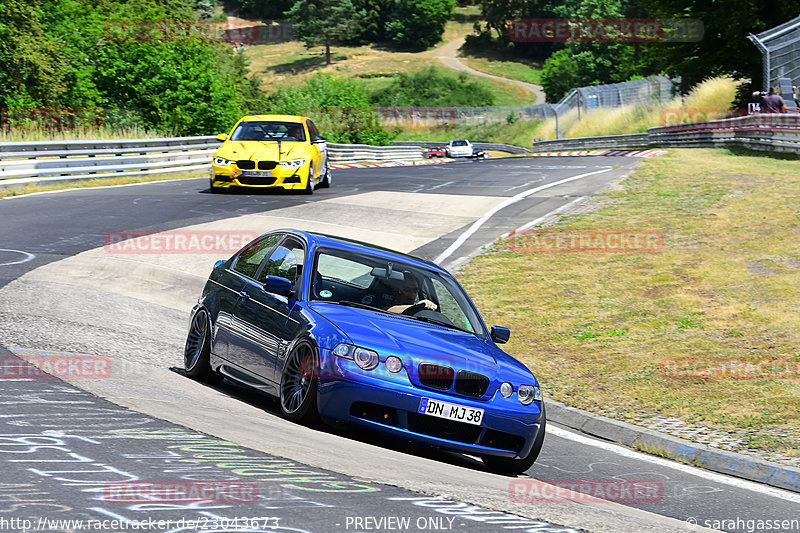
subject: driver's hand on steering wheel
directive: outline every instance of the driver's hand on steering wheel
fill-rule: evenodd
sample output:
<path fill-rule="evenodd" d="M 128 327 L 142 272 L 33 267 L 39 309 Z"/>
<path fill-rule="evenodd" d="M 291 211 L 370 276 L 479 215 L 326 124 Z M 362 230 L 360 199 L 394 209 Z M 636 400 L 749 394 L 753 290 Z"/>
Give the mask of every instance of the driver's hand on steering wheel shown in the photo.
<path fill-rule="evenodd" d="M 425 309 L 432 310 L 437 310 L 437 305 L 433 302 L 427 299 L 423 299 L 418 302 L 418 304 L 424 304 L 425 308 Z"/>

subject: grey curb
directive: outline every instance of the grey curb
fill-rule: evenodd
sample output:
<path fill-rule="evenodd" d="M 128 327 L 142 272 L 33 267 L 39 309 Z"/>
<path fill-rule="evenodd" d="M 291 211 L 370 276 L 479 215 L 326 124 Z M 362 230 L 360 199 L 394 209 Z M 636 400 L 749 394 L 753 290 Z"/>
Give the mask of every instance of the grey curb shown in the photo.
<path fill-rule="evenodd" d="M 553 400 L 546 400 L 548 422 L 552 422 L 591 436 L 632 447 L 638 444 L 645 445 L 650 449 L 660 451 L 669 457 L 686 461 L 701 468 L 795 492 L 800 493 L 800 469 L 733 452 L 724 451 L 675 437 L 653 430 L 618 421 L 569 406 Z"/>

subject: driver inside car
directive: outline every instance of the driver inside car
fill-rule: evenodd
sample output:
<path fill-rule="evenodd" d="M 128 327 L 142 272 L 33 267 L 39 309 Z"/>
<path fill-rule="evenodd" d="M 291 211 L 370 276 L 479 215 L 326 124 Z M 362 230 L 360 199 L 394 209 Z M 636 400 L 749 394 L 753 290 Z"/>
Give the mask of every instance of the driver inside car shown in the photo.
<path fill-rule="evenodd" d="M 404 280 L 400 281 L 393 280 L 391 288 L 393 299 L 393 304 L 387 310 L 394 313 L 412 315 L 418 312 L 426 309 L 431 310 L 437 310 L 437 305 L 428 299 L 424 299 L 416 302 L 419 292 L 419 284 L 416 278 L 408 272 L 404 272 Z"/>

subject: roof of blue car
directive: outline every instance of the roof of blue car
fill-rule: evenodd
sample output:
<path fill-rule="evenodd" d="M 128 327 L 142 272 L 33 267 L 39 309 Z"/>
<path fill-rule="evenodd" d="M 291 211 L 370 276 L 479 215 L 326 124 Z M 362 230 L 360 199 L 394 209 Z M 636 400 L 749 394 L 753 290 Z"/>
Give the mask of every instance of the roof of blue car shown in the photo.
<path fill-rule="evenodd" d="M 318 246 L 330 246 L 357 252 L 379 251 L 384 253 L 380 255 L 392 256 L 404 259 L 408 262 L 420 263 L 428 267 L 436 270 L 445 271 L 442 267 L 428 260 L 373 244 L 343 237 L 314 232 L 293 229 L 288 231 L 305 236 L 310 242 L 312 241 Z"/>

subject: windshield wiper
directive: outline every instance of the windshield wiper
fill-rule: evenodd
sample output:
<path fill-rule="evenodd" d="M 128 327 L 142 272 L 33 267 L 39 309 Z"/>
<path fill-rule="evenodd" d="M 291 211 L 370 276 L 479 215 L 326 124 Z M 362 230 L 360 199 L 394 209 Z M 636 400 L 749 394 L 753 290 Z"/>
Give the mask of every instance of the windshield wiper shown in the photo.
<path fill-rule="evenodd" d="M 376 311 L 380 311 L 378 312 L 393 314 L 386 310 L 376 307 L 358 302 L 356 302 L 345 300 L 341 300 L 333 303 L 338 303 L 338 304 L 347 306 Z"/>
<path fill-rule="evenodd" d="M 465 329 L 457 326 L 454 324 L 426 316 L 412 316 L 411 318 L 433 324 L 440 325 L 445 327 L 472 334 L 474 334 L 474 332 Z"/>

